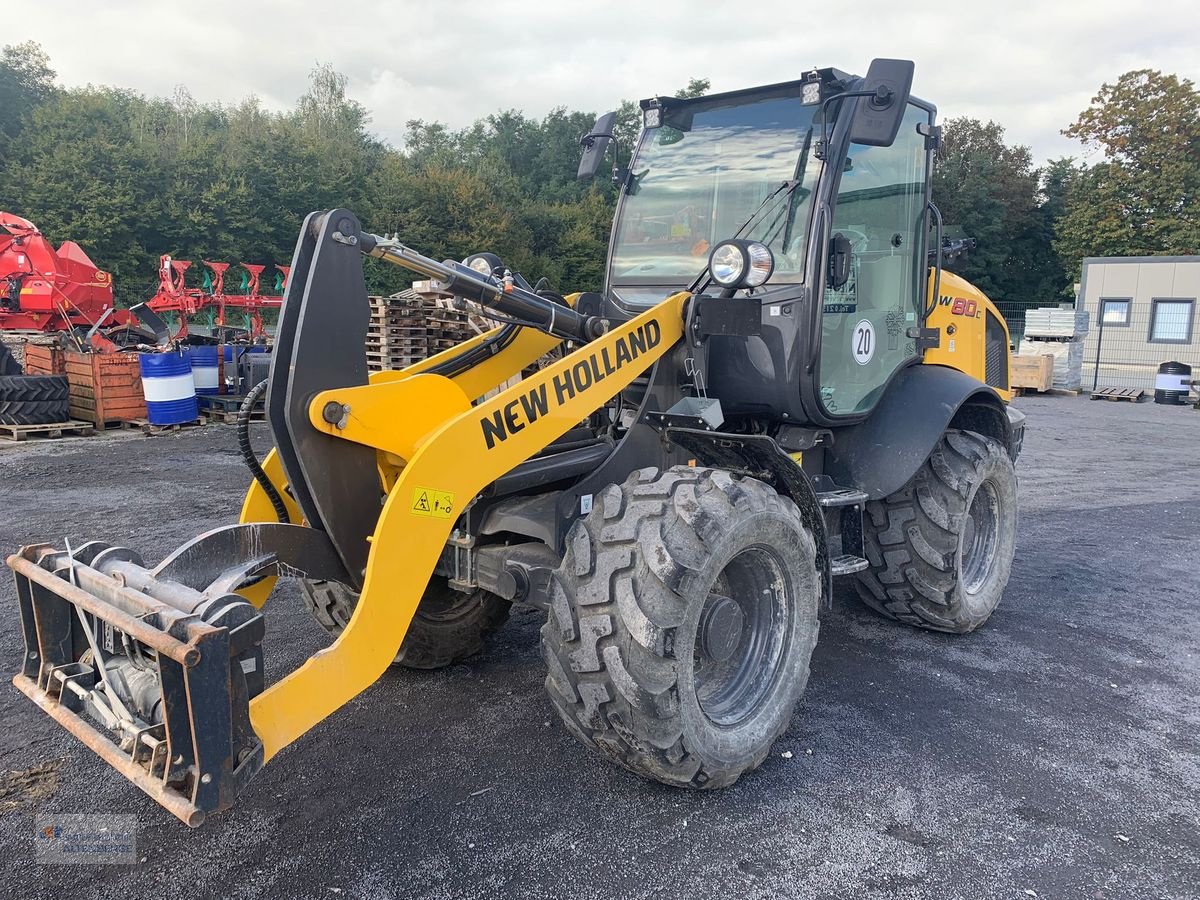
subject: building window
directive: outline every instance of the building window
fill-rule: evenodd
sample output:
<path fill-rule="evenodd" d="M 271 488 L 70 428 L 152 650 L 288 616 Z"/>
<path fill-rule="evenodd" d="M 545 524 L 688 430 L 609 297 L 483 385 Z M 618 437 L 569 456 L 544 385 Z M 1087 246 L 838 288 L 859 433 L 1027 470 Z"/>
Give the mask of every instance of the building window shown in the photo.
<path fill-rule="evenodd" d="M 1154 298 L 1152 308 L 1148 341 L 1152 343 L 1165 343 L 1186 344 L 1191 343 L 1191 337 L 1195 299 L 1164 299 Z"/>
<path fill-rule="evenodd" d="M 1105 327 L 1114 326 L 1128 326 L 1130 322 L 1130 313 L 1131 299 L 1101 299 L 1101 322 Z"/>

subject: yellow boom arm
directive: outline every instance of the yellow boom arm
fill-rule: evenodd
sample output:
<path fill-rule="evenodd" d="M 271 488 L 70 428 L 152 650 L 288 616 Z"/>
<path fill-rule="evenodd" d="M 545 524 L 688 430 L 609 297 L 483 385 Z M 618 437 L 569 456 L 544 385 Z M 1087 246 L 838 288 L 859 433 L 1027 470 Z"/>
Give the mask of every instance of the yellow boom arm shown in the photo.
<path fill-rule="evenodd" d="M 559 341 L 528 329 L 499 355 L 453 379 L 424 372 L 430 361 L 399 372 L 379 373 L 369 385 L 321 392 L 309 404 L 311 424 L 330 435 L 377 449 L 381 468 L 395 473 L 370 541 L 371 547 L 363 589 L 351 620 L 334 644 L 250 701 L 250 720 L 264 747 L 264 762 L 377 680 L 393 660 L 456 520 L 482 489 L 550 444 L 629 385 L 683 337 L 683 306 L 689 294 L 679 293 L 516 385 L 473 407 L 472 400 L 519 370 Z M 256 483 L 248 494 L 242 512 L 243 522 L 274 518 L 264 492 Z M 348 412 L 338 424 L 327 423 L 321 413 L 329 403 L 341 404 Z M 271 480 L 282 488 L 282 471 L 273 455 L 264 465 Z M 244 595 L 258 606 L 265 600 L 264 587 L 257 585 Z"/>

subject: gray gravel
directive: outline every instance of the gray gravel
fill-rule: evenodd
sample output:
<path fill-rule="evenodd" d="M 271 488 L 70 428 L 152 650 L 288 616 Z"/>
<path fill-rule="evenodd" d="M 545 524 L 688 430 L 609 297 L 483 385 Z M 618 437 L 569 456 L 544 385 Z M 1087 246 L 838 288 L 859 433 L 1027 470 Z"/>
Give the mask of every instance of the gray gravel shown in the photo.
<path fill-rule="evenodd" d="M 265 767 L 233 811 L 190 831 L 93 757 L 14 689 L 0 682 L 0 774 L 45 766 L 42 774 L 0 782 L 0 892 L 7 896 L 494 897 L 979 897 L 1195 898 L 1200 891 L 1200 596 L 1200 414 L 1188 409 L 1046 397 L 1021 400 L 1031 425 L 1019 469 L 1023 511 L 1018 557 L 1005 601 L 986 628 L 965 638 L 923 633 L 876 618 L 841 587 L 825 615 L 809 688 L 790 729 L 762 768 L 723 793 L 686 793 L 641 781 L 593 757 L 558 725 L 542 692 L 537 613 L 516 614 L 484 655 L 440 673 L 392 673 Z M 203 529 L 234 520 L 246 480 L 229 426 L 148 438 L 126 434 L 0 448 L 0 550 L 37 540 L 100 538 L 121 541 L 155 559 Z M 33 815 L 37 812 L 137 814 L 139 865 L 41 868 L 33 862 Z M 277 678 L 327 641 L 288 587 L 268 605 L 268 676 Z M 21 652 L 11 581 L 0 575 L 0 670 L 15 672 Z"/>

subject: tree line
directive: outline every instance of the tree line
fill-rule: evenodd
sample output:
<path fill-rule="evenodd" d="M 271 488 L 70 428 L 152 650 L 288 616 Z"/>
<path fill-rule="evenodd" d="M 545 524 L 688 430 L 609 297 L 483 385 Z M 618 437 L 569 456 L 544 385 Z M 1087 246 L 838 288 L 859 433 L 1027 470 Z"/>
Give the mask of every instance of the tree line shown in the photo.
<path fill-rule="evenodd" d="M 371 134 L 369 111 L 346 95 L 346 78 L 329 66 L 318 66 L 293 110 L 267 111 L 254 96 L 231 105 L 197 103 L 182 86 L 169 98 L 152 98 L 118 87 L 59 88 L 47 55 L 34 43 L 5 46 L 0 54 L 0 207 L 33 220 L 52 240 L 75 239 L 114 279 L 120 300 L 132 303 L 154 292 L 158 254 L 233 262 L 288 263 L 302 216 L 312 209 L 344 206 L 357 211 L 371 231 L 400 233 L 413 248 L 438 258 L 458 258 L 485 249 L 498 253 L 515 268 L 564 290 L 599 288 L 616 195 L 610 181 L 577 182 L 578 137 L 591 126 L 595 114 L 558 107 L 539 119 L 515 110 L 496 112 L 461 130 L 422 120 L 408 121 L 403 148 L 392 147 Z M 1067 157 L 1034 167 L 1029 147 L 1008 144 L 1002 125 L 969 118 L 947 119 L 935 177 L 934 196 L 953 231 L 976 239 L 979 247 L 956 268 L 997 301 L 1057 302 L 1068 297 L 1084 256 L 1200 253 L 1200 226 L 1195 201 L 1200 183 L 1200 97 L 1190 80 L 1139 69 L 1105 85 L 1065 133 L 1105 152 L 1091 167 Z M 617 136 L 626 154 L 638 130 L 639 109 L 627 100 L 620 106 Z M 370 266 L 369 288 L 381 292 L 405 287 L 407 276 L 391 267 Z M 696 97 L 708 91 L 708 80 L 694 78 L 677 94 Z"/>

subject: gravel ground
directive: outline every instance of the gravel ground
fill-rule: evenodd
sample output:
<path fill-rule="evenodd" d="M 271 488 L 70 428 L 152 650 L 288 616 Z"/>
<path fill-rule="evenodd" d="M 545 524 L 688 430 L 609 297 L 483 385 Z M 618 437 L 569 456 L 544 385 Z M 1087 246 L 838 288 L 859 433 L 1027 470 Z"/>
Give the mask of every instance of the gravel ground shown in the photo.
<path fill-rule="evenodd" d="M 826 612 L 807 696 L 765 766 L 723 793 L 688 793 L 646 783 L 593 757 L 557 724 L 542 691 L 537 613 L 518 613 L 481 656 L 438 673 L 391 673 L 264 768 L 232 811 L 190 831 L 111 771 L 12 688 L 0 683 L 0 888 L 6 896 L 487 897 L 980 897 L 1195 898 L 1200 891 L 1200 577 L 1196 572 L 1200 527 L 1200 416 L 1189 409 L 1047 397 L 1022 399 L 1030 426 L 1020 466 L 1022 519 L 1018 556 L 1005 601 L 986 628 L 965 638 L 923 633 L 876 618 L 843 586 Z M 0 549 L 40 540 L 106 538 L 141 550 L 153 560 L 202 530 L 233 520 L 246 482 L 231 427 L 211 427 L 151 438 L 128 434 L 0 448 Z M 137 814 L 137 866 L 37 866 L 32 858 L 36 812 Z M 268 677 L 278 677 L 327 641 L 287 587 L 268 605 Z M 15 672 L 22 651 L 10 580 L 0 576 L 0 671 Z"/>

